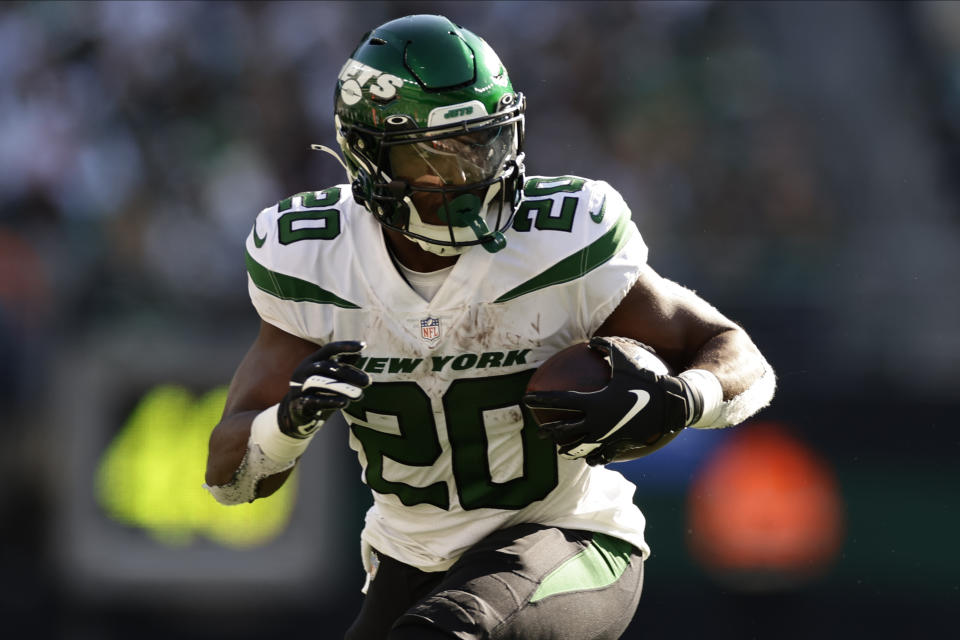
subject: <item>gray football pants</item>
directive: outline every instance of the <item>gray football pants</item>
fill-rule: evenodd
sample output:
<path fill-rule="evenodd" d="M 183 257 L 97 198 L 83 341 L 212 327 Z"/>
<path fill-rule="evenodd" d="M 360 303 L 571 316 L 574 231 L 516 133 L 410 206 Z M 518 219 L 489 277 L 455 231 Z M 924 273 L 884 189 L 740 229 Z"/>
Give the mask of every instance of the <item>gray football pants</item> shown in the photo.
<path fill-rule="evenodd" d="M 643 565 L 639 552 L 627 542 L 600 534 L 526 523 L 493 533 L 468 550 L 447 572 L 426 573 L 382 555 L 375 579 L 371 583 L 359 615 L 347 633 L 346 640 L 428 640 L 436 638 L 511 640 L 609 640 L 619 638 L 630 622 L 638 604 L 642 587 Z"/>

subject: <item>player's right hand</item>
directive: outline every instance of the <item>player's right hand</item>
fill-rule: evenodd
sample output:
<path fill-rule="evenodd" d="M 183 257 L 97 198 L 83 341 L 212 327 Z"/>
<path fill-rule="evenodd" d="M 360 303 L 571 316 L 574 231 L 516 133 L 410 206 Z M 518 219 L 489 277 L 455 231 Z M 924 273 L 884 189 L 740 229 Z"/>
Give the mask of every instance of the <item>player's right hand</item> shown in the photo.
<path fill-rule="evenodd" d="M 281 432 L 291 437 L 304 439 L 310 437 L 334 411 L 347 407 L 349 403 L 362 397 L 364 388 L 372 382 L 367 374 L 354 366 L 365 343 L 358 341 L 339 341 L 326 344 L 301 362 L 291 376 L 290 389 L 278 405 L 277 420 Z"/>

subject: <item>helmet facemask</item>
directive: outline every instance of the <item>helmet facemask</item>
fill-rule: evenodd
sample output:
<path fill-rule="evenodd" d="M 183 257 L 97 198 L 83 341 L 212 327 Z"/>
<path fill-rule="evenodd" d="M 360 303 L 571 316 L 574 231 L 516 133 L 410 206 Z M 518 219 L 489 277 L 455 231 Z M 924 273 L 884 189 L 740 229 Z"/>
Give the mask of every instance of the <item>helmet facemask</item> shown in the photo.
<path fill-rule="evenodd" d="M 383 130 L 337 122 L 337 137 L 345 156 L 356 199 L 367 207 L 384 226 L 401 232 L 425 250 L 438 255 L 455 255 L 478 243 L 488 251 L 495 252 L 505 247 L 504 232 L 510 225 L 521 195 L 524 173 L 522 147 L 524 106 L 522 95 L 505 94 L 501 100 L 502 109 L 493 114 L 446 124 L 418 128 L 412 118 L 401 114 L 387 116 Z"/>

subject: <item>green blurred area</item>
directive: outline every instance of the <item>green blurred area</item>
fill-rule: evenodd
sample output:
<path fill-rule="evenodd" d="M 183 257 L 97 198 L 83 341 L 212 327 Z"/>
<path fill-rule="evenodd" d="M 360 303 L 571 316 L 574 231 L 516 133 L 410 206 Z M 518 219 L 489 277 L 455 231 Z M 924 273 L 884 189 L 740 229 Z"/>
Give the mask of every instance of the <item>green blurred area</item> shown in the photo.
<path fill-rule="evenodd" d="M 107 515 L 117 522 L 144 530 L 160 543 L 169 546 L 188 546 L 198 535 L 230 548 L 254 548 L 276 537 L 288 525 L 296 494 L 297 476 L 295 472 L 270 499 L 229 507 L 218 504 L 199 484 L 197 470 L 205 467 L 207 443 L 212 425 L 216 423 L 223 411 L 227 391 L 226 387 L 217 388 L 196 399 L 189 390 L 173 385 L 164 385 L 150 390 L 141 400 L 103 453 L 95 479 L 98 501 Z"/>

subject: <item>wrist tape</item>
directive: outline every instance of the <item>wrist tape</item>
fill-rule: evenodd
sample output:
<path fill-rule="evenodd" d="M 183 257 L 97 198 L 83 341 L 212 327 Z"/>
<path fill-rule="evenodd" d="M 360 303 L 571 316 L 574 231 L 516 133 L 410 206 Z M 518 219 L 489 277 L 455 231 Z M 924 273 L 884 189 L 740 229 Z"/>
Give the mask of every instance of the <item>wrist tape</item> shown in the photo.
<path fill-rule="evenodd" d="M 713 373 L 702 369 L 689 369 L 679 374 L 679 377 L 689 385 L 688 391 L 688 402 L 691 407 L 702 406 L 699 417 L 695 412 L 691 416 L 691 423 L 685 426 L 696 428 L 711 428 L 720 416 L 723 403 L 723 391 L 719 381 Z"/>
<path fill-rule="evenodd" d="M 253 501 L 257 496 L 257 487 L 260 480 L 291 468 L 310 442 L 312 435 L 304 439 L 290 437 L 281 432 L 277 420 L 278 405 L 274 405 L 256 416 L 252 422 L 246 453 L 231 481 L 223 485 L 203 485 L 219 503 L 226 505 L 234 505 Z"/>
<path fill-rule="evenodd" d="M 241 504 L 254 501 L 257 496 L 257 486 L 262 479 L 288 469 L 293 466 L 313 439 L 313 434 L 306 438 L 292 438 L 280 431 L 280 426 L 277 420 L 278 404 L 257 414 L 250 426 L 250 437 L 247 441 L 247 451 L 230 481 L 226 484 L 211 486 L 204 483 L 203 488 L 210 492 L 220 504 Z"/>
<path fill-rule="evenodd" d="M 210 492 L 217 501 L 224 505 L 235 505 L 250 502 L 256 499 L 258 484 L 264 478 L 286 470 L 295 465 L 295 460 L 291 460 L 281 463 L 272 460 L 265 455 L 258 445 L 249 445 L 243 459 L 233 477 L 227 484 L 211 486 L 205 483 L 202 487 Z"/>
<path fill-rule="evenodd" d="M 315 431 L 305 438 L 297 438 L 286 435 L 280 431 L 277 415 L 279 405 L 275 404 L 257 415 L 252 422 L 248 447 L 258 445 L 266 456 L 276 462 L 282 463 L 294 460 L 303 454 L 313 437 Z"/>

